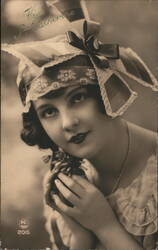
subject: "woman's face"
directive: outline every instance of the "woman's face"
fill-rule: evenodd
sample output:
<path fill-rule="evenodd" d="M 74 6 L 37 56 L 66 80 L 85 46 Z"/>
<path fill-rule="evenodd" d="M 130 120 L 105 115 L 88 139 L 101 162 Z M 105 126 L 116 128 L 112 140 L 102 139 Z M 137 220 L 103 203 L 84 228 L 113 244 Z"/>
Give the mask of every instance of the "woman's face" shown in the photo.
<path fill-rule="evenodd" d="M 98 103 L 96 99 L 91 95 L 86 87 L 74 86 L 63 89 L 62 92 L 54 95 L 53 93 L 40 98 L 34 102 L 34 106 L 37 113 L 40 121 L 43 127 L 50 138 L 60 147 L 65 151 L 70 154 L 77 157 L 91 159 L 96 153 L 100 151 L 105 144 L 105 131 L 108 126 L 108 122 L 109 118 L 104 114 L 99 111 Z M 106 134 L 109 132 L 107 130 Z"/>

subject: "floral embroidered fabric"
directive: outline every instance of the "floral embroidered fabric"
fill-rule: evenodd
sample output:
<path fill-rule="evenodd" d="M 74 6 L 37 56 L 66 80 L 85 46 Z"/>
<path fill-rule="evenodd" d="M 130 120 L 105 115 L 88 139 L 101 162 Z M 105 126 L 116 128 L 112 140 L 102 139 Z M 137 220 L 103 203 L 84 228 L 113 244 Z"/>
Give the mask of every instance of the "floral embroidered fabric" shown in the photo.
<path fill-rule="evenodd" d="M 146 168 L 141 173 L 129 186 L 125 188 L 121 188 L 117 189 L 114 193 L 109 196 L 108 199 L 114 210 L 116 210 L 119 215 L 120 221 L 125 227 L 128 231 L 135 235 L 148 235 L 156 232 L 157 228 L 156 217 L 157 219 L 157 174 L 156 155 L 153 155 L 148 159 Z"/>
<path fill-rule="evenodd" d="M 42 96 L 50 91 L 56 90 L 62 87 L 65 87 L 75 85 L 79 85 L 96 84 L 97 81 L 97 77 L 94 69 L 87 66 L 83 67 L 79 66 L 75 66 L 71 67 L 71 69 L 67 67 L 55 71 L 53 75 L 53 76 L 50 74 L 44 73 L 40 76 L 36 78 L 31 82 L 29 91 L 26 100 L 26 104 L 30 100 L 35 100 L 41 96 Z"/>

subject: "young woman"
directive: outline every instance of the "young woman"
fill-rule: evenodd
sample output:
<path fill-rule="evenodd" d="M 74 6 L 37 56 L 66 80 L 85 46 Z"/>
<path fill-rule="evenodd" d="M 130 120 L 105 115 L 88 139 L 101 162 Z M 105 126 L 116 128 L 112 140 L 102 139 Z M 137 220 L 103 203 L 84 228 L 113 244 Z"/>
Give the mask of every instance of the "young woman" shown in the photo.
<path fill-rule="evenodd" d="M 157 187 L 156 152 L 156 136 L 154 132 L 145 129 L 124 120 L 120 117 L 132 103 L 137 95 L 129 86 L 128 82 L 135 81 L 147 87 L 157 90 L 157 81 L 139 57 L 131 49 L 118 48 L 118 46 L 102 44 L 98 42 L 95 35 L 98 24 L 84 22 L 84 35 L 81 39 L 75 32 L 68 32 L 68 38 L 64 35 L 45 41 L 16 45 L 4 46 L 3 49 L 21 59 L 18 77 L 20 95 L 25 106 L 25 113 L 23 113 L 23 130 L 21 134 L 22 139 L 29 145 L 37 145 L 41 148 L 50 148 L 53 152 L 50 160 L 51 170 L 46 177 L 44 183 L 46 206 L 45 215 L 47 219 L 46 225 L 52 244 L 52 249 L 115 249 L 119 250 L 128 249 L 152 249 L 156 246 L 157 216 L 157 206 L 156 193 Z"/>

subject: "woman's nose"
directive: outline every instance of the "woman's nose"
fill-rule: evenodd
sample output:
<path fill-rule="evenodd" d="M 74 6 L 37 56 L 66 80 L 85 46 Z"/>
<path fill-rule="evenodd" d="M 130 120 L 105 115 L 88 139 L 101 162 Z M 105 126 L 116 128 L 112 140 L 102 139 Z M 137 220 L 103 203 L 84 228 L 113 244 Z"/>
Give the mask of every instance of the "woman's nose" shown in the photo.
<path fill-rule="evenodd" d="M 62 124 L 63 130 L 70 132 L 74 131 L 78 126 L 79 124 L 79 119 L 75 116 L 77 115 L 64 114 L 62 118 Z"/>

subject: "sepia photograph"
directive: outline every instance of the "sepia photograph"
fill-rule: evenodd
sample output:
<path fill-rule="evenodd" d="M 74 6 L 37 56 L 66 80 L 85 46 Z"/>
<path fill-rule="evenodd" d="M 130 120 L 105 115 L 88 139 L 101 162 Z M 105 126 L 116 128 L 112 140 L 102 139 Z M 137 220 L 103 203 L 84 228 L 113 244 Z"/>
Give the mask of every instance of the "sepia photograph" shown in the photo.
<path fill-rule="evenodd" d="M 1 228 L 0 249 L 5 250 L 156 250 L 158 246 L 158 204 L 157 200 L 158 166 L 157 162 L 158 142 L 158 25 L 158 0 L 2 0 L 1 5 L 1 166 Z"/>

